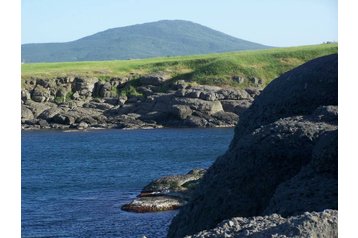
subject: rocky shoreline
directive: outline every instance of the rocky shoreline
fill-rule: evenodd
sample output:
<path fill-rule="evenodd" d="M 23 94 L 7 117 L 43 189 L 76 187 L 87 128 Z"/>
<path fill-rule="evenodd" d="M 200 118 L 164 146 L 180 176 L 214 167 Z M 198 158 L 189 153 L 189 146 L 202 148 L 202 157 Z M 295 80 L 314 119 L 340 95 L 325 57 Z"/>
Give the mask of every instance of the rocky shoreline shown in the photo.
<path fill-rule="evenodd" d="M 90 128 L 143 129 L 170 127 L 234 127 L 239 119 L 239 115 L 250 106 L 256 96 L 260 94 L 261 88 L 259 84 L 255 87 L 244 89 L 224 88 L 213 86 L 191 84 L 182 80 L 174 80 L 162 73 L 152 75 L 138 76 L 134 79 L 128 78 L 110 78 L 105 81 L 95 78 L 72 77 L 68 76 L 51 79 L 32 78 L 24 80 L 21 93 L 21 124 L 23 130 L 38 129 L 77 129 L 81 130 Z"/>

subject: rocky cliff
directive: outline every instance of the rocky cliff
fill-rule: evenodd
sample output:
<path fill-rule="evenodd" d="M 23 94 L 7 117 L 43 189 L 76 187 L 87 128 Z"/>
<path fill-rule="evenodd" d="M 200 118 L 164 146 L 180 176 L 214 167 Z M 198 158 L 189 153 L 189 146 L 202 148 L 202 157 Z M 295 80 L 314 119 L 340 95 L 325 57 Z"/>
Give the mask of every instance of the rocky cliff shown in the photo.
<path fill-rule="evenodd" d="M 76 129 L 97 128 L 147 128 L 170 127 L 226 127 L 233 126 L 237 123 L 239 115 L 250 106 L 253 100 L 260 92 L 260 87 L 258 83 L 256 88 L 238 89 L 192 84 L 186 82 L 182 80 L 174 80 L 162 73 L 132 77 L 100 79 L 94 78 L 72 77 L 68 76 L 51 79 L 33 78 L 24 80 L 21 93 L 22 105 L 22 129 L 46 129 L 50 128 L 67 129 L 72 128 Z"/>
<path fill-rule="evenodd" d="M 289 224 L 293 221 L 299 221 L 311 224 L 307 219 L 313 217 L 319 224 L 310 226 L 309 230 L 318 229 L 306 234 L 315 234 L 320 233 L 320 237 L 337 237 L 337 215 L 335 211 L 329 213 L 329 221 L 319 218 L 328 213 L 307 215 L 301 215 L 305 212 L 321 212 L 326 209 L 338 209 L 338 63 L 338 55 L 330 55 L 313 60 L 285 74 L 271 82 L 255 100 L 249 109 L 242 113 L 229 149 L 225 154 L 217 159 L 204 176 L 188 204 L 184 206 L 173 220 L 169 230 L 168 237 L 182 237 L 219 226 L 210 232 L 198 234 L 191 237 L 242 237 L 246 234 L 251 237 L 271 237 L 272 234 L 281 235 L 276 237 L 311 237 L 307 235 L 296 235 L 283 232 L 279 233 L 261 232 L 256 236 L 249 229 L 263 230 L 262 226 L 268 228 L 271 220 L 281 220 L 276 224 Z M 237 233 L 231 233 L 229 228 L 227 236 L 216 234 L 222 227 L 221 221 L 233 217 L 241 217 L 230 222 Z M 264 222 L 252 223 L 258 219 Z M 280 231 L 279 227 L 270 230 Z M 246 218 L 255 216 L 260 218 Z"/>

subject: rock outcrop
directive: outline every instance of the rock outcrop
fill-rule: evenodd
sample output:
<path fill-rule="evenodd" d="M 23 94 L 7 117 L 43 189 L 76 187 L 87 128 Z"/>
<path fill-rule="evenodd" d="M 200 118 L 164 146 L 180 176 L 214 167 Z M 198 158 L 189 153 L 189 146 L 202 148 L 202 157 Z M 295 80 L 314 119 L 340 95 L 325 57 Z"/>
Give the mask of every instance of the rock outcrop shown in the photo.
<path fill-rule="evenodd" d="M 122 206 L 122 210 L 133 212 L 153 212 L 177 209 L 185 205 L 190 198 L 194 189 L 195 188 L 206 171 L 205 169 L 195 169 L 184 175 L 179 175 L 167 176 L 157 179 L 153 181 L 143 188 L 143 189 L 136 199 L 135 199 L 129 203 Z"/>
<path fill-rule="evenodd" d="M 338 138 L 337 134 L 338 126 L 338 55 L 331 55 L 313 60 L 283 75 L 270 83 L 255 100 L 249 109 L 242 113 L 229 149 L 223 156 L 219 157 L 209 169 L 194 192 L 190 202 L 184 206 L 173 220 L 169 230 L 168 238 L 182 237 L 213 228 L 221 221 L 235 217 L 271 216 L 274 212 L 284 217 L 291 216 L 299 216 L 291 219 L 299 219 L 303 212 L 320 212 L 326 209 L 338 209 L 338 185 L 337 166 L 338 162 L 337 149 Z M 323 226 L 331 224 L 331 229 L 336 232 L 336 224 L 322 221 Z M 313 234 L 319 231 L 319 227 L 312 225 L 309 229 Z M 263 226 L 272 218 L 266 217 Z M 249 224 L 251 218 L 243 218 Z M 201 237 L 217 237 L 215 236 L 197 236 Z M 258 235 L 252 237 L 267 237 Z M 235 230 L 242 230 L 239 226 Z M 282 222 L 288 223 L 289 219 Z M 284 218 L 275 217 L 279 220 Z"/>
<path fill-rule="evenodd" d="M 96 78 L 62 77 L 47 80 L 34 78 L 25 80 L 21 93 L 22 105 L 22 129 L 54 128 L 66 129 L 99 128 L 114 128 L 127 129 L 173 127 L 231 127 L 235 126 L 241 113 L 250 106 L 254 98 L 259 94 L 260 90 L 250 88 L 246 90 L 240 89 L 225 88 L 203 85 L 192 85 L 182 80 L 173 80 L 163 73 L 159 73 L 154 75 L 140 76 L 131 79 L 127 78 L 112 78 L 105 81 Z M 80 126 L 82 122 L 86 123 L 87 127 Z M 40 120 L 48 122 L 40 125 Z M 131 85 L 136 83 L 136 87 Z"/>
<path fill-rule="evenodd" d="M 203 231 L 191 236 L 185 236 L 185 238 L 225 238 L 230 237 L 241 238 L 245 237 L 260 238 L 274 237 L 287 238 L 310 238 L 314 237 L 327 238 L 333 238 L 338 237 L 338 211 L 334 210 L 325 210 L 321 212 L 306 212 L 301 215 L 285 218 L 277 214 L 262 217 L 262 216 L 246 218 L 238 217 L 223 221 L 216 227 L 210 230 Z"/>

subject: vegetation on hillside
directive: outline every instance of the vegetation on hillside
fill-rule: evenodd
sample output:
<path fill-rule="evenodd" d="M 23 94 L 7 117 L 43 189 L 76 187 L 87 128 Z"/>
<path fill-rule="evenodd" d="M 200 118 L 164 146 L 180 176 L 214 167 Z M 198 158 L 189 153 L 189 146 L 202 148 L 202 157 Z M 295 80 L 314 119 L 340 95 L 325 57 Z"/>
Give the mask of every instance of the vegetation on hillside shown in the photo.
<path fill-rule="evenodd" d="M 165 56 L 190 55 L 234 51 L 271 48 L 270 47 L 236 38 L 201 25 L 192 22 L 180 20 L 164 20 L 160 21 L 110 29 L 80 39 L 75 41 L 62 43 L 50 43 L 28 44 L 22 45 L 22 62 L 55 62 L 78 61 L 95 61 L 102 60 L 135 59 Z"/>
<path fill-rule="evenodd" d="M 68 76 L 96 77 L 104 81 L 108 80 L 112 77 L 128 77 L 135 79 L 143 75 L 159 72 L 164 72 L 170 75 L 175 80 L 183 79 L 190 82 L 195 82 L 199 84 L 237 86 L 243 87 L 248 85 L 248 80 L 240 84 L 237 79 L 242 78 L 248 79 L 255 78 L 261 79 L 264 85 L 285 72 L 312 59 L 322 56 L 332 54 L 338 52 L 338 44 L 322 44 L 318 45 L 248 51 L 213 54 L 142 59 L 140 60 L 128 60 L 84 62 L 50 63 L 22 64 L 22 79 L 27 79 L 31 77 L 44 78 L 52 78 Z"/>

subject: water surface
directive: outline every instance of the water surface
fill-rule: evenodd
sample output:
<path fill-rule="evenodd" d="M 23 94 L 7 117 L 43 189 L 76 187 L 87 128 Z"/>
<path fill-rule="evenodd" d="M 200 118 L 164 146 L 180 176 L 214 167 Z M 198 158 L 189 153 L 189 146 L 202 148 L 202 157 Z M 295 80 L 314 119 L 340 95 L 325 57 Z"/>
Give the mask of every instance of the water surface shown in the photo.
<path fill-rule="evenodd" d="M 233 135 L 233 129 L 226 128 L 214 129 L 167 129 L 145 130 L 105 130 L 82 132 L 41 131 L 22 131 L 22 237 L 140 237 L 145 234 L 148 238 L 165 237 L 169 224 L 176 211 L 140 214 L 124 212 L 120 210 L 120 206 L 134 198 L 147 183 L 161 176 L 185 173 L 194 168 L 204 168 L 209 167 L 216 157 L 225 152 Z"/>

